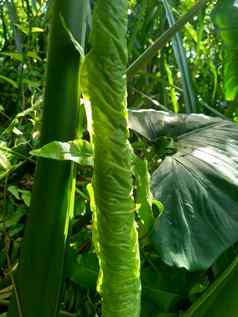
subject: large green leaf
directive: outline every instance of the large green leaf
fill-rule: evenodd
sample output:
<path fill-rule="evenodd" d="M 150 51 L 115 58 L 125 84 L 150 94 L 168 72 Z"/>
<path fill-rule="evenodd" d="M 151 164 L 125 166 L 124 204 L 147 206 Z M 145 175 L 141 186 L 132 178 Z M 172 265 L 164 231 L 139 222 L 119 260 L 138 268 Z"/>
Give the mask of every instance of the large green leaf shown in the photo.
<path fill-rule="evenodd" d="M 216 26 L 223 41 L 224 45 L 224 90 L 226 99 L 231 101 L 235 99 L 238 95 L 238 4 L 236 0 L 219 0 L 217 3 L 213 12 L 213 19 Z"/>
<path fill-rule="evenodd" d="M 202 115 L 179 115 L 156 111 L 144 111 L 144 120 L 142 111 L 132 111 L 129 116 L 130 122 L 129 126 L 150 140 L 154 141 L 161 135 L 170 135 L 177 136 L 177 153 L 172 156 L 166 158 L 152 176 L 151 190 L 155 198 L 161 201 L 165 208 L 164 213 L 155 222 L 152 238 L 164 261 L 168 264 L 193 270 L 207 269 L 228 247 L 238 240 L 238 175 L 237 171 L 238 167 L 238 127 L 234 123 L 217 118 L 213 118 Z"/>
<path fill-rule="evenodd" d="M 191 115 L 170 113 L 162 111 L 158 111 L 151 109 L 146 110 L 129 110 L 129 128 L 135 131 L 151 141 L 156 141 L 158 137 L 163 136 L 177 137 L 178 136 L 188 132 L 205 126 L 209 126 L 214 124 L 214 122 L 219 122 L 222 120 L 219 118 L 214 118 L 206 116 L 202 114 L 189 114 Z"/>

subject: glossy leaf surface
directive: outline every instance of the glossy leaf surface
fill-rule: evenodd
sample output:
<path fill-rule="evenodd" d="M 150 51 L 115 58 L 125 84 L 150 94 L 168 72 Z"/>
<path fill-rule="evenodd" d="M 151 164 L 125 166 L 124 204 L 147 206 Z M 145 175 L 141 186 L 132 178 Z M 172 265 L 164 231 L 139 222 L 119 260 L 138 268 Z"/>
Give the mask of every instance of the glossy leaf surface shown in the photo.
<path fill-rule="evenodd" d="M 147 138 L 154 141 L 161 135 L 177 136 L 177 153 L 166 158 L 152 176 L 151 190 L 155 198 L 161 201 L 165 208 L 164 213 L 155 222 L 152 238 L 164 261 L 168 264 L 186 268 L 190 270 L 199 270 L 206 269 L 230 246 L 238 240 L 238 215 L 237 211 L 238 195 L 238 126 L 229 121 L 200 115 L 178 115 L 170 113 L 151 111 L 145 111 L 143 120 L 143 111 L 132 111 L 130 115 L 130 127 Z"/>

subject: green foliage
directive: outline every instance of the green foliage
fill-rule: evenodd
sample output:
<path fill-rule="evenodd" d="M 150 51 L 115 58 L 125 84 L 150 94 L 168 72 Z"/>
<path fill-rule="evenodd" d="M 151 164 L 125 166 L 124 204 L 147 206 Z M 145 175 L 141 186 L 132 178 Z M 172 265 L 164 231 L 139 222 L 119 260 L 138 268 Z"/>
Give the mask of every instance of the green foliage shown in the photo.
<path fill-rule="evenodd" d="M 232 101 L 237 98 L 238 94 L 238 77 L 237 73 L 238 67 L 238 61 L 237 57 L 238 51 L 237 40 L 238 24 L 237 26 L 238 12 L 238 6 L 236 1 L 230 0 L 225 1 L 218 1 L 214 9 L 213 14 L 213 19 L 219 33 L 223 41 L 224 45 L 224 84 L 224 92 L 226 100 Z"/>
<path fill-rule="evenodd" d="M 238 241 L 237 230 L 236 206 L 238 194 L 237 163 L 235 156 L 237 146 L 238 130 L 235 124 L 221 119 L 198 115 L 183 115 L 161 112 L 139 110 L 141 111 L 130 111 L 129 122 L 129 127 L 155 142 L 159 137 L 164 135 L 177 137 L 177 152 L 171 156 L 165 158 L 158 168 L 152 173 L 151 188 L 154 197 L 162 202 L 165 208 L 163 214 L 156 219 L 152 235 L 152 239 L 162 258 L 166 263 L 191 270 L 207 270 L 221 254 L 234 243 Z M 226 230 L 229 225 L 229 231 Z"/>
<path fill-rule="evenodd" d="M 47 144 L 39 149 L 35 149 L 29 153 L 34 156 L 63 161 L 71 161 L 77 163 L 81 165 L 93 165 L 93 155 L 92 146 L 87 141 L 76 139 L 77 140 L 66 142 L 59 142 L 55 141 Z"/>
<path fill-rule="evenodd" d="M 62 77 L 61 85 L 55 89 L 54 98 L 49 99 L 51 115 L 49 120 L 42 120 L 42 97 L 45 84 L 46 46 L 53 1 L 39 0 L 13 0 L 0 2 L 0 209 L 0 316 L 5 315 L 13 289 L 26 222 L 29 217 L 29 207 L 36 157 L 49 174 L 42 187 L 36 232 L 43 232 L 46 225 L 42 220 L 43 202 L 47 199 L 51 205 L 55 202 L 58 216 L 63 204 L 55 198 L 60 185 L 65 186 L 64 180 L 57 181 L 55 176 L 56 166 L 72 165 L 72 161 L 80 162 L 76 179 L 75 205 L 66 248 L 66 256 L 60 258 L 65 261 L 60 300 L 60 316 L 101 316 L 102 301 L 95 288 L 99 268 L 95 250 L 96 234 L 92 237 L 92 214 L 96 210 L 91 189 L 93 165 L 91 145 L 84 140 L 89 140 L 83 106 L 79 107 L 80 131 L 65 138 L 58 131 L 77 125 L 77 115 L 67 121 L 65 112 L 61 117 L 58 105 L 64 103 L 69 108 L 79 102 L 80 92 L 75 103 L 77 88 L 73 89 L 73 77 L 78 78 L 78 60 L 92 48 L 88 40 L 92 24 L 91 12 L 99 1 L 75 1 L 76 6 L 81 5 L 80 10 L 74 10 L 70 13 L 78 17 L 73 25 L 63 13 L 59 14 L 56 53 L 48 62 L 57 61 L 61 66 L 53 69 L 52 86 Z M 217 128 L 200 138 L 199 128 L 206 117 L 161 114 L 159 121 L 155 113 L 147 123 L 147 129 L 143 128 L 143 112 L 136 119 L 137 131 L 152 141 L 145 141 L 144 137 L 131 132 L 131 140 L 136 156 L 129 148 L 123 159 L 130 157 L 133 176 L 131 192 L 136 203 L 133 210 L 136 220 L 139 239 L 142 280 L 142 294 L 141 317 L 211 316 L 218 317 L 237 315 L 236 292 L 236 244 L 227 250 L 226 243 L 237 233 L 225 226 L 232 213 L 236 211 L 236 188 L 227 185 L 236 174 L 230 159 L 236 159 L 235 151 L 221 163 L 217 155 L 233 136 L 230 122 L 226 130 L 226 144 Z M 190 102 L 185 102 L 183 81 L 186 75 L 188 86 L 192 87 L 200 112 L 237 121 L 237 98 L 224 100 L 224 95 L 235 96 L 236 78 L 235 31 L 238 19 L 231 19 L 235 14 L 232 1 L 217 1 L 169 0 L 134 0 L 129 2 L 128 18 L 129 26 L 127 38 L 130 66 L 148 49 L 154 52 L 143 66 L 128 78 L 128 101 L 130 106 L 137 109 L 151 108 L 184 112 Z M 169 237 L 173 247 L 176 242 L 168 224 L 168 205 L 173 224 L 178 214 L 187 216 L 191 230 L 191 239 L 198 248 L 197 238 L 204 242 L 207 231 L 215 225 L 208 226 L 212 214 L 221 217 L 208 208 L 227 210 L 223 217 L 207 240 L 208 246 L 217 245 L 210 251 L 206 247 L 199 248 L 213 264 L 201 272 L 191 272 L 175 267 L 181 263 L 176 256 L 171 258 L 167 248 L 163 253 L 160 247 L 163 236 Z M 109 52 L 103 39 L 99 44 L 100 54 L 90 53 L 97 68 L 102 65 L 103 80 L 92 71 L 95 94 L 99 92 L 99 87 L 103 82 L 103 96 L 118 90 L 116 82 L 108 86 L 116 57 L 110 65 L 99 56 Z M 200 152 L 209 141 L 215 138 L 219 140 L 214 149 L 223 170 L 212 165 L 214 159 L 196 158 L 189 148 L 185 153 L 184 146 L 200 147 Z M 111 98 L 109 107 L 103 108 L 104 100 L 100 103 L 100 123 L 97 127 L 98 139 L 104 132 L 105 118 L 117 99 Z M 181 199 L 182 212 L 177 206 L 177 193 L 191 202 L 197 219 L 203 221 L 199 228 L 191 219 L 187 202 Z M 97 178 L 101 190 L 106 185 L 107 166 L 105 161 L 105 169 L 97 169 Z M 51 138 L 44 136 L 45 142 L 39 142 L 41 124 L 47 124 Z M 190 196 L 191 188 L 202 188 L 194 174 L 201 176 L 207 187 Z M 155 191 L 166 196 L 163 203 L 153 198 L 150 187 L 151 179 Z M 49 251 L 43 264 L 48 265 L 54 257 L 55 249 L 49 243 Z M 181 244 L 187 256 L 192 249 L 184 233 Z M 186 171 L 177 166 L 178 161 L 185 160 L 188 164 L 188 157 L 192 163 Z M 115 111 L 110 111 L 110 122 L 114 124 L 121 122 Z M 154 181 L 153 173 L 159 166 L 159 174 L 166 174 L 166 178 Z M 178 182 L 170 166 L 175 160 L 176 171 L 183 175 Z M 152 244 L 150 235 L 155 219 L 158 232 L 153 231 L 153 236 L 159 239 Z M 56 240 L 56 217 L 52 217 L 52 236 Z M 184 232 L 184 218 L 174 232 L 181 238 L 180 228 Z M 70 73 L 64 67 L 71 59 L 71 53 L 74 61 Z M 187 66 L 184 75 L 178 57 L 178 53 Z M 33 252 L 41 249 L 32 237 Z M 115 16 L 112 12 L 107 17 L 106 24 Z M 189 266 L 197 262 L 197 258 L 190 258 Z M 167 1 L 170 6 L 166 17 L 165 6 Z M 175 265 L 169 266 L 164 263 L 165 258 Z M 46 158 L 32 156 L 36 151 Z M 216 245 L 221 236 L 228 239 Z M 167 174 L 160 169 L 164 166 L 170 170 Z M 222 248 L 226 251 L 215 261 Z M 209 119 L 203 125 L 210 124 L 215 118 Z M 197 141 L 195 145 L 190 142 L 195 136 Z M 65 50 L 60 48 L 62 43 L 66 43 Z M 96 35 L 101 39 L 100 28 Z M 182 183 L 186 185 L 185 190 L 181 190 Z M 219 194 L 214 197 L 214 187 Z M 232 24 L 232 31 L 225 26 Z M 109 140 L 102 137 L 102 144 Z M 34 290 L 39 293 L 33 280 Z M 184 154 L 178 158 L 176 152 Z M 150 130 L 156 130 L 162 137 Z M 54 267 L 59 268 L 61 260 Z M 69 73 L 73 74 L 69 82 Z M 65 98 L 61 97 L 65 89 Z M 173 193 L 173 199 L 167 200 Z M 42 278 L 42 284 L 47 280 Z M 227 175 L 228 169 L 232 174 Z M 104 152 L 101 157 L 106 158 Z"/>

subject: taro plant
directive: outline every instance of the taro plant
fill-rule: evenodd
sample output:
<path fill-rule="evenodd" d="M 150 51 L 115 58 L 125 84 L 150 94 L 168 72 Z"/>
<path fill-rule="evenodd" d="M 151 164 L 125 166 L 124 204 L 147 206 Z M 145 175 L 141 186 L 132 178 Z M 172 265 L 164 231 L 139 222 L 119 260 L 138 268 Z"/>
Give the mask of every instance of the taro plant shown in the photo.
<path fill-rule="evenodd" d="M 232 317 L 237 315 L 236 293 L 237 289 L 237 259 L 234 243 L 238 241 L 237 228 L 237 194 L 238 189 L 237 166 L 238 130 L 236 125 L 229 121 L 197 114 L 184 115 L 150 110 L 129 110 L 129 128 L 134 131 L 132 142 L 136 156 L 128 142 L 128 130 L 126 96 L 126 70 L 130 79 L 139 68 L 146 65 L 157 53 L 208 1 L 200 0 L 189 12 L 176 22 L 168 1 L 163 1 L 170 28 L 127 69 L 127 46 L 126 41 L 128 4 L 126 0 L 111 1 L 99 0 L 95 1 L 89 53 L 84 57 L 84 45 L 86 20 L 84 13 L 89 2 L 55 0 L 50 41 L 48 74 L 41 140 L 42 148 L 31 153 L 39 157 L 30 214 L 26 230 L 23 252 L 14 284 L 14 294 L 8 316 L 58 316 L 67 232 L 72 213 L 74 194 L 74 162 L 94 166 L 93 184 L 88 186 L 93 214 L 93 240 L 99 262 L 98 290 L 102 296 L 102 316 L 109 317 L 113 316 L 204 317 L 208 316 L 221 317 L 227 314 Z M 195 112 L 195 105 L 190 84 L 188 70 L 180 37 L 178 34 L 172 43 L 180 70 L 184 68 L 183 79 L 187 90 L 185 96 L 188 113 L 190 105 Z M 82 137 L 82 124 L 78 125 L 80 85 L 82 89 L 92 145 L 77 137 Z M 225 42 L 232 37 L 222 22 L 220 28 Z M 215 20 L 218 25 L 223 4 L 219 0 L 215 13 Z M 232 254 L 224 266 L 223 258 L 233 247 Z M 141 250 L 140 258 L 135 215 L 137 219 Z M 79 81 L 80 54 L 83 62 Z M 229 86 L 225 91 L 236 92 L 236 88 Z M 141 301 L 140 272 L 142 283 L 142 306 Z M 97 277 L 93 271 L 93 280 Z M 236 8 L 236 1 L 231 4 Z"/>

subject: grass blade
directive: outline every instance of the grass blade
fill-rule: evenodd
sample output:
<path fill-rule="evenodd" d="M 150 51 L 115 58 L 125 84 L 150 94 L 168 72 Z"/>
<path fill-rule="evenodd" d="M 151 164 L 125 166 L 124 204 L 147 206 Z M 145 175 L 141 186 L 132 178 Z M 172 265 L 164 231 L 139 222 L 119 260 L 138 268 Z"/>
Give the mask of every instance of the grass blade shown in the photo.
<path fill-rule="evenodd" d="M 172 44 L 175 56 L 181 75 L 183 90 L 184 99 L 185 105 L 185 109 L 186 113 L 191 113 L 198 112 L 196 101 L 193 91 L 192 86 L 192 82 L 190 73 L 187 62 L 186 57 L 185 51 L 183 47 L 182 38 L 181 34 L 178 31 L 172 40 Z M 170 5 L 168 0 L 162 0 L 166 13 L 166 16 L 170 27 L 172 27 L 176 22 Z"/>
<path fill-rule="evenodd" d="M 136 73 L 148 63 L 149 63 L 152 58 L 157 54 L 158 50 L 162 48 L 172 39 L 174 35 L 182 29 L 186 23 L 192 20 L 194 16 L 198 13 L 198 11 L 204 7 L 209 0 L 200 0 L 199 2 L 194 5 L 188 13 L 183 16 L 171 27 L 165 32 L 149 47 L 129 66 L 127 70 L 127 74 L 129 77 L 134 75 Z"/>

